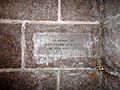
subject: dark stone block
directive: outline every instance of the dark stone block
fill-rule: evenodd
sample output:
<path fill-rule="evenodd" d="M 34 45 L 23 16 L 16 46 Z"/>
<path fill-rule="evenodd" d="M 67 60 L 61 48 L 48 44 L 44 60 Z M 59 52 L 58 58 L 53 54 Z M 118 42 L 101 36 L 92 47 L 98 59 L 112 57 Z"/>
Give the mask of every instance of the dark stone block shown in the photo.
<path fill-rule="evenodd" d="M 62 1 L 61 5 L 62 4 L 61 8 L 62 18 L 61 16 L 62 20 L 66 20 L 79 21 L 95 21 L 99 20 L 99 2 L 96 1 L 98 0 L 60 0 Z"/>
<path fill-rule="evenodd" d="M 57 0 L 0 0 L 0 18 L 3 19 L 20 19 L 25 20 L 23 19 L 34 20 L 56 20 L 57 18 Z"/>
<path fill-rule="evenodd" d="M 3 90 L 56 90 L 57 81 L 55 80 L 57 80 L 56 77 L 57 73 L 53 71 L 36 71 L 28 72 L 23 71 L 19 72 L 4 72 L 0 73 L 0 89 Z"/>
<path fill-rule="evenodd" d="M 77 70 L 69 71 L 65 70 L 67 71 L 61 71 L 60 81 L 61 79 L 60 84 L 60 90 L 103 90 L 101 86 L 99 73 L 96 72 L 91 70 Z"/>
<path fill-rule="evenodd" d="M 21 66 L 21 25 L 19 24 L 0 24 L 0 68 L 17 68 Z"/>
<path fill-rule="evenodd" d="M 97 25 L 40 25 L 36 24 L 36 25 L 31 24 L 27 24 L 27 26 L 25 32 L 26 47 L 25 60 L 25 66 L 28 67 L 86 67 L 90 65 L 90 58 L 93 56 L 97 56 L 97 53 L 95 53 L 99 50 L 97 48 L 98 46 L 98 42 L 96 37 L 98 37 L 98 34 L 97 34 L 99 30 L 98 31 Z M 42 33 L 48 33 L 45 35 L 52 33 L 50 34 L 54 34 L 51 37 L 54 37 L 55 32 L 56 33 L 58 33 L 58 37 L 55 38 L 59 38 L 60 35 L 64 33 L 64 36 L 60 36 L 63 37 L 67 37 L 68 33 L 77 34 L 75 35 L 80 34 L 81 37 L 79 42 L 81 43 L 83 41 L 91 47 L 91 49 L 88 49 L 86 52 L 84 47 L 83 49 L 83 47 L 84 43 L 82 43 L 81 49 L 83 50 L 83 54 L 84 56 L 72 57 L 71 56 L 67 58 L 60 58 L 54 59 L 56 58 L 49 59 L 48 62 L 42 63 L 41 61 L 38 65 L 37 62 L 37 60 L 41 60 L 42 59 L 36 58 L 38 59 L 34 58 L 40 55 L 39 54 L 41 55 L 41 53 L 37 54 L 37 55 L 34 53 L 38 53 L 41 49 L 37 48 L 35 52 L 35 47 L 36 43 L 38 43 L 38 47 L 44 40 L 46 43 L 46 40 L 50 41 L 49 38 L 45 39 L 42 41 L 40 41 L 42 37 L 43 40 L 43 37 L 38 34 Z M 35 34 L 38 35 L 37 40 L 34 40 Z M 64 56 L 65 53 L 61 55 Z M 56 55 L 54 53 L 53 57 Z M 48 57 L 46 54 L 45 57 Z M 46 60 L 44 59 L 42 60 L 44 61 Z M 73 36 L 68 37 L 70 38 Z M 84 53 L 85 50 L 85 55 Z M 90 41 L 89 39 L 90 37 Z M 85 47 L 87 47 L 86 45 Z M 44 46 L 43 48 L 45 48 Z M 45 51 L 44 49 L 43 51 Z M 90 52 L 90 56 L 89 54 Z M 92 35 L 89 35 L 90 34 Z"/>

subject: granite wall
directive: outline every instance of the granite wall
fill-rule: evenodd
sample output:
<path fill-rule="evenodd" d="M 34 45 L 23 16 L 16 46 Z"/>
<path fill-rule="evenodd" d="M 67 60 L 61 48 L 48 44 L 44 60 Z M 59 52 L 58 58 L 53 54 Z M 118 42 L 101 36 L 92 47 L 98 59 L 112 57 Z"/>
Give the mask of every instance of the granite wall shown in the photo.
<path fill-rule="evenodd" d="M 0 90 L 120 90 L 120 29 L 120 0 L 0 0 Z M 51 50 L 46 50 L 47 46 L 45 47 L 41 42 L 45 43 L 48 41 L 53 40 L 53 37 L 55 42 L 58 38 L 68 40 L 73 40 L 79 44 L 79 46 L 74 46 L 74 48 L 69 50 L 68 49 L 70 46 L 66 49 L 66 45 L 62 50 L 56 50 L 55 54 L 49 58 L 48 57 L 53 51 L 49 52 L 49 54 L 45 54 Z M 62 51 L 61 57 L 59 57 L 59 51 Z M 60 44 L 58 41 L 56 45 Z M 74 49 L 77 52 L 73 52 Z M 39 56 L 43 53 L 43 56 Z"/>

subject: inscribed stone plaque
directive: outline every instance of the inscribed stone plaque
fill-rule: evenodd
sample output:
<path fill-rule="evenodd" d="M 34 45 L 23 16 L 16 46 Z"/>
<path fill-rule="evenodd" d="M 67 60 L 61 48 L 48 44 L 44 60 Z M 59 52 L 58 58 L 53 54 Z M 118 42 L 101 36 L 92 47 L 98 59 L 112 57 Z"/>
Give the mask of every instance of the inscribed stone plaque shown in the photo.
<path fill-rule="evenodd" d="M 41 64 L 55 62 L 55 61 L 65 59 L 72 58 L 85 57 L 90 56 L 90 43 L 91 39 L 90 36 L 91 36 L 90 34 L 80 33 L 36 33 L 33 35 L 34 47 L 33 54 L 35 59 L 37 62 L 37 64 Z"/>

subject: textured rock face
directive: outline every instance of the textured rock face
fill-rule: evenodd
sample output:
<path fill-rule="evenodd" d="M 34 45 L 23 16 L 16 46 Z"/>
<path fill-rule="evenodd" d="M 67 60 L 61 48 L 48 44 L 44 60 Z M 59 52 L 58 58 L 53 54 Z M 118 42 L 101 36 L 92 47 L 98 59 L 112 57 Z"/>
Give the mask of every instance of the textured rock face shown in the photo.
<path fill-rule="evenodd" d="M 20 45 L 21 41 L 21 24 L 12 24 L 14 25 L 7 24 L 0 24 L 0 68 L 12 68 L 12 67 L 16 68 L 20 67 L 21 63 L 21 43 Z"/>
<path fill-rule="evenodd" d="M 105 9 L 104 13 L 106 18 L 114 16 L 120 13 L 120 6 L 119 8 L 120 4 L 120 1 L 118 0 L 104 0 L 104 8 L 105 6 L 104 11 Z"/>
<path fill-rule="evenodd" d="M 26 53 L 25 58 L 26 67 L 56 67 L 87 67 L 85 66 L 89 65 L 90 59 L 88 59 L 92 56 L 95 56 L 95 52 L 97 52 L 97 46 L 98 42 L 93 39 L 97 37 L 98 36 L 93 34 L 96 33 L 97 33 L 97 25 L 36 25 L 38 24 L 34 25 L 28 24 L 25 31 L 26 37 L 25 36 L 26 42 Z M 81 37 L 78 38 L 80 39 L 76 38 L 79 43 L 82 43 L 80 50 L 83 50 L 83 54 L 85 51 L 85 55 L 79 55 L 75 56 L 75 54 L 72 58 L 72 56 L 68 56 L 67 58 L 60 59 L 59 57 L 57 60 L 53 59 L 52 62 L 50 58 L 47 65 L 47 60 L 46 59 L 46 63 L 41 64 L 37 64 L 37 62 L 35 61 L 40 61 L 38 57 L 37 58 L 37 59 L 34 58 L 34 54 L 35 52 L 36 54 L 38 49 L 34 52 L 34 48 L 36 44 L 33 44 L 36 42 L 32 39 L 34 39 L 34 35 L 37 33 L 44 34 L 52 34 L 52 37 L 56 35 L 55 33 L 59 34 L 57 36 L 59 39 L 60 37 L 64 39 L 68 39 L 68 33 L 69 34 L 73 35 L 77 35 Z M 62 58 L 63 57 L 65 56 L 63 55 L 71 51 L 67 49 L 67 52 L 62 54 Z M 60 35 L 64 33 L 65 35 L 63 36 L 67 35 L 66 37 L 60 36 Z M 52 38 L 47 38 L 49 39 L 45 39 L 42 41 L 50 39 L 51 40 Z M 83 46 L 83 42 L 85 43 L 84 48 Z M 95 50 L 91 51 L 93 48 L 93 46 Z M 90 47 L 87 47 L 87 43 L 88 45 Z M 74 36 L 69 36 L 69 37 L 73 37 Z M 36 37 L 37 39 L 40 37 Z M 57 52 L 61 50 L 57 50 Z M 76 37 L 72 38 L 74 39 Z M 38 42 L 40 40 L 39 38 Z M 59 44 L 59 42 L 56 43 Z M 92 44 L 90 43 L 93 42 Z M 68 46 L 63 46 L 66 47 Z M 70 46 L 73 47 L 75 46 Z M 63 48 L 62 51 L 64 50 Z M 46 57 L 47 59 L 47 54 Z M 42 45 L 41 43 L 40 45 Z M 48 51 L 50 51 L 49 49 Z M 89 55 L 90 53 L 90 57 Z M 42 40 L 42 37 L 41 38 Z M 69 42 L 70 44 L 70 41 Z M 39 42 L 38 43 L 39 45 Z M 74 43 L 75 45 L 75 42 Z"/>
<path fill-rule="evenodd" d="M 119 71 L 120 67 L 120 58 L 119 60 L 120 55 L 119 50 L 120 46 L 119 48 L 120 42 L 119 44 L 120 39 L 119 24 L 117 24 L 119 20 L 119 19 L 120 18 L 118 14 L 117 16 L 109 19 L 105 25 L 104 36 L 104 54 L 102 60 L 103 63 L 105 68 L 105 71 L 103 72 L 104 76 L 105 89 L 115 90 L 119 90 L 120 88 L 120 69 Z"/>
<path fill-rule="evenodd" d="M 0 90 L 120 90 L 120 14 L 120 0 L 0 0 Z"/>
<path fill-rule="evenodd" d="M 97 72 L 89 70 L 80 70 L 70 71 L 66 70 L 68 71 L 63 71 L 61 72 L 61 76 L 60 81 L 61 79 L 60 86 L 60 90 L 102 90 L 102 88 L 99 78 L 100 80 L 100 78 L 97 73 Z"/>
<path fill-rule="evenodd" d="M 96 5 L 99 5 L 99 1 L 98 3 L 97 0 L 90 0 L 92 1 L 86 0 L 62 0 L 62 7 L 64 8 L 61 9 L 62 13 L 62 19 L 65 20 L 73 20 L 73 21 L 77 20 L 80 21 L 78 20 L 91 21 L 95 21 L 100 19 L 99 16 L 100 12 L 99 14 L 99 8 L 97 8 L 98 6 Z"/>
<path fill-rule="evenodd" d="M 56 84 L 57 86 L 56 81 L 56 76 L 57 78 L 56 74 L 58 74 L 54 71 L 44 71 L 46 72 L 42 71 L 26 72 L 21 72 L 17 71 L 19 72 L 13 72 L 7 73 L 3 72 L 5 73 L 0 73 L 0 82 L 1 80 L 0 85 L 0 89 L 3 90 L 56 90 Z"/>
<path fill-rule="evenodd" d="M 57 18 L 57 0 L 0 0 L 0 18 L 5 19 L 21 19 L 19 20 L 23 19 L 22 20 L 26 19 L 33 20 L 56 20 Z"/>

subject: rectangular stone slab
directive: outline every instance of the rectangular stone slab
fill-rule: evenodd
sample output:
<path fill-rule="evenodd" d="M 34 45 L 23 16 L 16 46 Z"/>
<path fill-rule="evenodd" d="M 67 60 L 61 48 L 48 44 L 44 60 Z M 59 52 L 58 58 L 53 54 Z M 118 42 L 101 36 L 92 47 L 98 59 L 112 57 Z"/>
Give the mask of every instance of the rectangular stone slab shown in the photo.
<path fill-rule="evenodd" d="M 80 67 L 88 67 L 90 64 L 90 58 L 94 56 L 96 57 L 98 55 L 99 45 L 98 35 L 99 33 L 98 25 L 79 25 L 77 24 L 73 25 L 69 24 L 65 25 L 61 24 L 61 25 L 56 24 L 56 25 L 51 24 L 47 25 L 43 24 L 26 24 L 25 35 L 26 46 L 25 53 L 25 66 L 28 67 L 42 67 L 40 68 L 47 67 L 52 67 L 56 68 L 61 67 Z M 42 53 L 38 51 L 41 51 L 43 48 L 43 52 L 44 51 L 46 52 L 44 53 L 42 57 L 44 56 L 48 57 L 54 51 L 47 50 L 50 52 L 45 51 L 46 48 L 46 45 L 45 48 L 43 44 L 43 46 L 39 43 L 40 40 L 43 40 L 44 44 L 46 44 L 47 41 L 44 40 L 47 40 L 51 43 L 53 39 L 56 39 L 59 41 L 56 45 L 59 45 L 59 43 L 61 43 L 59 39 L 63 39 L 68 40 L 72 39 L 75 41 L 72 43 L 80 42 L 77 44 L 79 44 L 78 46 L 74 46 L 74 48 L 79 48 L 77 51 L 78 55 L 76 54 L 74 54 L 70 56 L 70 54 L 65 55 L 67 51 L 69 53 L 74 51 L 76 49 L 66 50 L 62 49 L 63 52 L 64 50 L 64 52 L 60 57 L 59 55 L 61 50 L 59 50 L 56 53 L 55 51 L 54 58 L 52 55 L 52 60 L 50 57 L 49 62 L 48 61 L 44 59 L 44 63 L 38 62 L 38 63 L 36 62 L 41 60 L 37 57 L 35 59 L 35 55 L 38 55 L 39 57 L 41 54 Z M 46 37 L 45 36 L 41 36 L 40 33 L 46 34 Z M 56 49 L 58 48 L 59 49 L 60 45 L 59 47 L 57 46 Z M 42 48 L 38 48 L 41 46 L 42 46 Z M 36 48 L 37 44 L 39 47 L 37 47 Z M 37 53 L 35 54 L 35 53 L 37 50 Z M 56 42 L 55 40 L 53 41 Z M 50 45 L 49 48 L 50 50 Z M 70 45 L 69 48 L 71 47 Z M 63 57 L 66 56 L 68 57 Z M 50 36 L 51 33 L 51 37 Z M 48 43 L 47 45 L 49 45 Z M 64 46 L 60 46 L 62 47 Z M 35 47 L 36 49 L 35 51 Z M 47 56 L 46 54 L 47 52 Z M 61 57 L 62 55 L 62 59 Z M 56 35 L 57 34 L 59 35 Z M 45 38 L 47 39 L 44 39 Z M 50 40 L 51 39 L 51 42 Z M 73 49 L 73 46 L 72 47 Z"/>

